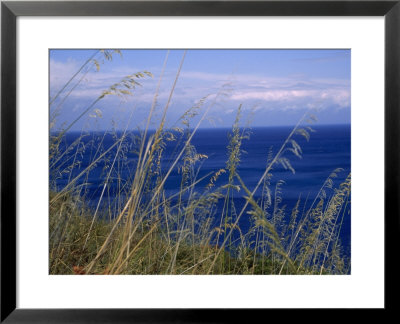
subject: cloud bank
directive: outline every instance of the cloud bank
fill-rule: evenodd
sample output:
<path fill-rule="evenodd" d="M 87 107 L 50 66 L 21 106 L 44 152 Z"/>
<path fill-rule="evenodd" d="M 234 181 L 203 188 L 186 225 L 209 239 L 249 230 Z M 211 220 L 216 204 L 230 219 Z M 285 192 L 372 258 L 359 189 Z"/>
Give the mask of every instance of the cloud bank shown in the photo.
<path fill-rule="evenodd" d="M 349 81 L 340 79 L 314 79 L 301 76 L 292 76 L 276 78 L 267 76 L 236 74 L 225 74 L 209 73 L 198 71 L 184 71 L 181 75 L 174 93 L 173 100 L 178 104 L 185 104 L 192 103 L 207 95 L 214 94 L 221 91 L 225 83 L 229 85 L 230 91 L 225 94 L 225 102 L 257 104 L 261 110 L 263 106 L 269 109 L 294 109 L 302 107 L 317 106 L 321 109 L 333 108 L 340 109 L 350 107 L 351 97 Z M 90 70 L 82 80 L 81 84 L 71 93 L 71 98 L 88 100 L 96 98 L 111 85 L 119 81 L 126 75 L 140 70 L 127 67 L 119 67 L 118 71 L 106 72 Z M 50 84 L 52 94 L 63 85 L 79 67 L 73 61 L 61 62 L 50 60 Z M 137 87 L 137 95 L 128 100 L 138 100 L 143 103 L 153 98 L 158 77 L 156 72 L 153 80 L 139 80 L 144 87 Z M 169 95 L 170 88 L 174 77 L 173 71 L 168 71 L 163 81 L 159 96 L 159 101 L 165 100 Z"/>

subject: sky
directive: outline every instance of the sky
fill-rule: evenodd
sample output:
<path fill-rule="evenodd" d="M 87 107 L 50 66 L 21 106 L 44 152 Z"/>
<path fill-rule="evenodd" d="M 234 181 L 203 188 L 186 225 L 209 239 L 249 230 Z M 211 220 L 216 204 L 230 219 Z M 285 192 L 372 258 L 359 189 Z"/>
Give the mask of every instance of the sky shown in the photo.
<path fill-rule="evenodd" d="M 198 115 L 190 120 L 192 128 L 201 120 L 200 127 L 231 127 L 235 119 L 239 106 L 241 106 L 241 122 L 252 127 L 294 125 L 307 111 L 316 116 L 319 124 L 350 124 L 351 84 L 351 50 L 187 50 L 184 56 L 184 50 L 121 50 L 121 54 L 112 51 L 112 59 L 107 59 L 102 51 L 94 50 L 56 50 L 49 51 L 49 67 L 50 115 L 57 117 L 53 120 L 55 129 L 68 126 L 89 107 L 91 107 L 71 128 L 71 130 L 106 130 L 112 127 L 119 129 L 130 129 L 143 128 L 145 124 L 156 93 L 158 94 L 155 109 L 151 123 L 152 128 L 156 127 L 168 102 L 168 109 L 166 115 L 166 127 L 179 126 L 183 114 L 190 108 L 200 106 L 196 111 Z M 128 75 L 146 70 L 152 74 L 136 80 L 139 84 L 132 91 L 132 95 L 108 95 L 96 102 L 103 92 Z M 72 81 L 57 95 L 72 77 Z"/>

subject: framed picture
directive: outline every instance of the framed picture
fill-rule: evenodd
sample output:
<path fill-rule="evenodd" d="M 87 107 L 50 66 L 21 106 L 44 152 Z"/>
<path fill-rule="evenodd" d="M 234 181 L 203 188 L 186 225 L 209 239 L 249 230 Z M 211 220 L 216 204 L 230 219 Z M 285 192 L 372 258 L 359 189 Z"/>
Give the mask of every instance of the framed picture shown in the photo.
<path fill-rule="evenodd" d="M 398 281 L 394 273 L 395 238 L 399 234 L 398 211 L 400 6 L 398 1 L 155 1 L 34 2 L 4 1 L 1 7 L 2 38 L 1 165 L 1 322 L 158 322 L 235 321 L 236 316 L 260 314 L 272 309 L 322 308 L 327 309 L 361 308 L 394 309 L 394 294 Z"/>

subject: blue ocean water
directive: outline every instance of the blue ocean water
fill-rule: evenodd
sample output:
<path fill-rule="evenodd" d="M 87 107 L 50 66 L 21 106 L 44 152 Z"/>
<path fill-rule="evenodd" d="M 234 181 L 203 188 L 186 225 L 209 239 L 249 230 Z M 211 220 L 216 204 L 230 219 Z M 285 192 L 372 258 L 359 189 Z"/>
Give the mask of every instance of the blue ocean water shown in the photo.
<path fill-rule="evenodd" d="M 282 195 L 282 201 L 280 205 L 286 205 L 286 209 L 289 214 L 301 194 L 302 201 L 300 208 L 309 206 L 316 196 L 324 182 L 333 171 L 338 168 L 343 169 L 334 180 L 334 188 L 346 179 L 351 169 L 351 125 L 321 125 L 314 126 L 309 141 L 298 135 L 294 137 L 302 149 L 302 159 L 289 152 L 285 153 L 295 171 L 295 174 L 281 166 L 276 166 L 271 172 L 273 176 L 270 181 L 270 186 L 273 191 L 278 180 L 284 181 L 281 187 Z M 266 127 L 250 129 L 250 138 L 242 143 L 241 161 L 238 167 L 238 172 L 248 188 L 252 191 L 263 174 L 265 169 L 269 152 L 273 155 L 277 153 L 291 131 L 293 127 Z M 199 129 L 193 138 L 192 143 L 196 149 L 197 153 L 207 155 L 207 159 L 202 160 L 198 170 L 197 179 L 225 167 L 228 156 L 229 134 L 231 129 Z M 57 181 L 58 190 L 64 187 L 68 181 L 89 165 L 93 158 L 115 143 L 115 137 L 108 135 L 104 136 L 98 133 L 90 133 L 84 138 L 83 143 L 89 144 L 91 140 L 96 145 L 88 145 L 89 148 L 77 155 L 75 149 L 67 153 L 63 160 L 81 159 L 79 166 L 74 169 L 71 174 L 63 174 Z M 103 188 L 102 183 L 107 172 L 104 168 L 105 164 L 101 162 L 96 164 L 89 174 L 87 178 L 83 177 L 79 181 L 87 183 L 88 192 L 86 194 L 89 200 L 96 206 Z M 138 147 L 132 140 L 125 152 L 124 163 L 117 159 L 116 164 L 126 166 L 120 172 L 121 177 L 127 179 L 132 177 L 137 155 L 133 151 Z M 176 142 L 167 142 L 162 161 L 162 171 L 166 172 L 179 151 Z M 173 170 L 165 184 L 166 197 L 176 193 L 181 181 L 181 175 L 178 170 L 179 163 Z M 344 221 L 341 231 L 342 244 L 346 252 L 350 256 L 350 243 L 351 223 L 350 215 Z M 239 211 L 245 202 L 243 198 L 244 191 L 235 193 L 235 206 Z M 78 133 L 68 133 L 64 144 L 66 148 L 82 134 Z M 197 185 L 196 190 L 201 192 L 209 182 L 209 177 Z M 108 197 L 117 189 L 115 182 L 111 182 L 107 191 Z M 244 217 L 239 226 L 244 229 L 249 226 Z M 226 183 L 227 174 L 219 179 L 220 183 Z M 111 153 L 107 164 L 113 163 L 112 154 L 115 149 Z M 260 198 L 261 190 L 254 195 L 256 199 Z M 220 212 L 222 206 L 218 206 L 216 213 Z M 102 147 L 100 151 L 96 152 L 96 147 Z M 132 132 L 132 138 L 139 133 Z"/>

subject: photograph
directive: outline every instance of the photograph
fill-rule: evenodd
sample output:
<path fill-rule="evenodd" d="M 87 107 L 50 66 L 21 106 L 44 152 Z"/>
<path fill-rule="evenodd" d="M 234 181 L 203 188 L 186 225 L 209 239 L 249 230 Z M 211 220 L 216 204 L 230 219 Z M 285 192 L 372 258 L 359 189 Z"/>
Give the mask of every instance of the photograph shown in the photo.
<path fill-rule="evenodd" d="M 53 275 L 351 275 L 351 49 L 212 49 L 136 49 L 50 48 L 48 52 L 49 143 L 48 147 L 49 227 L 48 274 Z"/>

